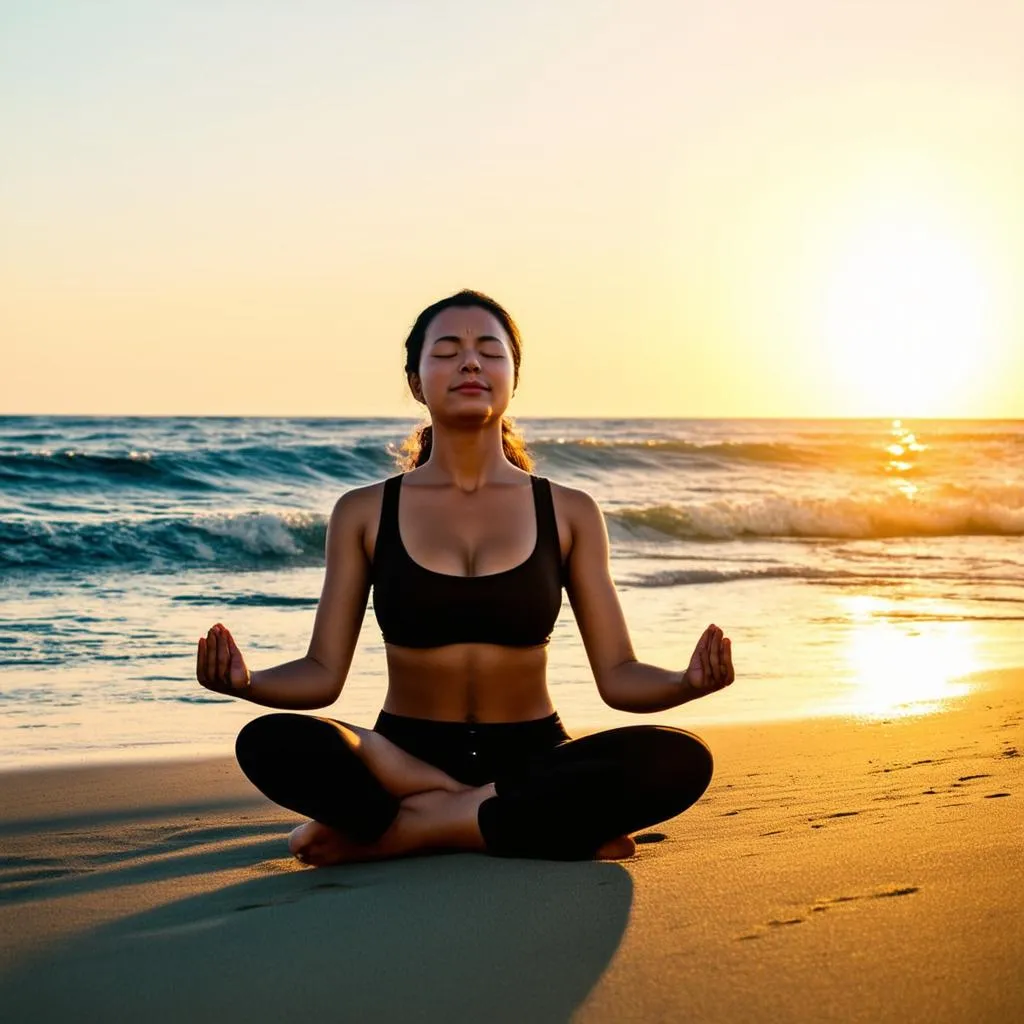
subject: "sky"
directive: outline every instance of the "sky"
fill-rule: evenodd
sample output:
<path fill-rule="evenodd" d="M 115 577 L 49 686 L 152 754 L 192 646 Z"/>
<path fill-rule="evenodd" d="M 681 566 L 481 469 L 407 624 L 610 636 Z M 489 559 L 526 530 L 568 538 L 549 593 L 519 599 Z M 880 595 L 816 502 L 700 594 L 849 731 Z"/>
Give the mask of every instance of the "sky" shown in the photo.
<path fill-rule="evenodd" d="M 793 417 L 1024 417 L 1024 32 L 1024 4 L 1016 0 L 498 0 L 435 0 L 61 3 L 1 0 L 0 30 L 0 413 L 419 416 L 403 377 L 404 339 L 421 308 L 466 286 L 490 294 L 510 310 L 524 337 L 521 379 L 513 416 Z"/>

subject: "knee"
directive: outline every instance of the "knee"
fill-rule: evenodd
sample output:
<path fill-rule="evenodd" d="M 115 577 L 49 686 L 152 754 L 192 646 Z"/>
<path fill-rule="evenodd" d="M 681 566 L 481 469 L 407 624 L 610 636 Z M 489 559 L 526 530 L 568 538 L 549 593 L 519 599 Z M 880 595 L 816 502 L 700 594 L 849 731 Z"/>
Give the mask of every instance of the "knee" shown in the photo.
<path fill-rule="evenodd" d="M 242 727 L 235 740 L 235 756 L 241 768 L 248 775 L 275 752 L 279 753 L 289 731 L 295 728 L 294 719 L 304 717 L 289 713 L 273 713 L 263 715 L 251 720 Z"/>
<path fill-rule="evenodd" d="M 679 728 L 664 726 L 653 726 L 648 750 L 647 765 L 648 777 L 669 802 L 680 807 L 678 813 L 697 801 L 710 785 L 714 766 L 711 751 L 699 737 Z"/>

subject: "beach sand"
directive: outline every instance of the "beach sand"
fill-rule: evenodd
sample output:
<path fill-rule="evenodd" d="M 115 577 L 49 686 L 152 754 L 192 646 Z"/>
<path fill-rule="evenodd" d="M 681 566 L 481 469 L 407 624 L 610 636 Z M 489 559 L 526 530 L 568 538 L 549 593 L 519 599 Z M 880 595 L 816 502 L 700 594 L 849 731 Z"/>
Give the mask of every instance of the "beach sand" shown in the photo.
<path fill-rule="evenodd" d="M 979 1022 L 1024 1019 L 1024 785 L 1024 669 L 977 676 L 978 689 L 943 713 L 883 721 L 824 720 L 699 730 L 716 754 L 716 775 L 705 797 L 685 814 L 641 836 L 637 857 L 616 863 L 558 863 L 455 854 L 319 869 L 300 866 L 287 852 L 286 834 L 301 819 L 257 794 L 230 758 L 15 771 L 0 773 L 0 1011 L 5 1021 L 263 1022 L 284 1020 L 553 1022 L 704 1021 L 877 1021 Z"/>

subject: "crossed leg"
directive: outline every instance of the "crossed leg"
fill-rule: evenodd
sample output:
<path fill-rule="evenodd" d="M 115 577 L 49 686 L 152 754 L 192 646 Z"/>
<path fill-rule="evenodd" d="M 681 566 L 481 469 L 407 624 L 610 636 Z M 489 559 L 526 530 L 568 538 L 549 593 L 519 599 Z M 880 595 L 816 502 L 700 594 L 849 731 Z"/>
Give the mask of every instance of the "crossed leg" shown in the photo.
<path fill-rule="evenodd" d="M 316 866 L 396 857 L 439 850 L 485 850 L 478 820 L 479 805 L 496 794 L 493 782 L 478 787 L 462 784 L 435 766 L 415 757 L 375 731 L 327 719 L 286 713 L 262 716 L 245 725 L 236 742 L 236 755 L 243 770 L 253 783 L 277 803 L 313 817 L 290 832 L 289 849 L 301 862 Z M 629 857 L 635 850 L 634 842 L 624 835 L 605 844 L 595 854 L 601 858 Z M 354 805 L 352 810 L 337 808 L 339 790 Z M 353 817 L 349 828 L 338 827 L 345 816 Z M 353 755 L 365 770 L 353 773 Z M 351 793 L 344 794 L 345 782 L 351 783 Z"/>

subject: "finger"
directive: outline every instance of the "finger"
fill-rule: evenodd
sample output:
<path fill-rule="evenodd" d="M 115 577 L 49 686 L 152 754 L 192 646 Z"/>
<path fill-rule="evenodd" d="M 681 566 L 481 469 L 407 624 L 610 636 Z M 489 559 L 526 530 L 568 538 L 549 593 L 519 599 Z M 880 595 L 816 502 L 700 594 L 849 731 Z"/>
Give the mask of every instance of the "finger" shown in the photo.
<path fill-rule="evenodd" d="M 720 685 L 722 676 L 720 651 L 721 645 L 721 631 L 716 627 L 713 628 L 709 644 L 709 660 L 711 667 L 713 680 L 716 685 Z"/>
<path fill-rule="evenodd" d="M 728 675 L 728 665 L 726 655 L 726 638 L 723 631 L 719 629 L 719 642 L 718 646 L 719 666 L 719 677 L 721 685 L 727 685 Z"/>
<path fill-rule="evenodd" d="M 241 652 L 229 635 L 230 657 L 230 677 L 232 687 L 236 689 L 245 689 L 247 682 L 247 672 Z"/>
<path fill-rule="evenodd" d="M 231 658 L 233 661 L 235 657 L 244 662 L 241 650 L 228 630 L 226 633 Z"/>
<path fill-rule="evenodd" d="M 706 631 L 698 645 L 698 649 L 704 680 L 705 688 L 711 681 L 708 635 Z"/>
<path fill-rule="evenodd" d="M 205 638 L 200 637 L 198 641 L 197 650 L 197 654 L 196 675 L 199 682 L 205 684 L 206 680 L 205 669 Z"/>
<path fill-rule="evenodd" d="M 218 678 L 225 682 L 229 682 L 229 677 L 228 673 L 230 661 L 230 653 L 227 641 L 223 633 L 222 629 L 218 629 L 217 638 L 217 652 Z"/>
<path fill-rule="evenodd" d="M 731 684 L 735 678 L 735 674 L 731 654 L 731 641 L 728 637 L 723 639 L 723 649 L 726 668 L 726 685 Z"/>
<path fill-rule="evenodd" d="M 216 645 L 216 637 L 214 629 L 212 627 L 208 632 L 205 645 L 206 657 L 206 670 L 208 682 L 215 685 L 217 684 Z"/>

